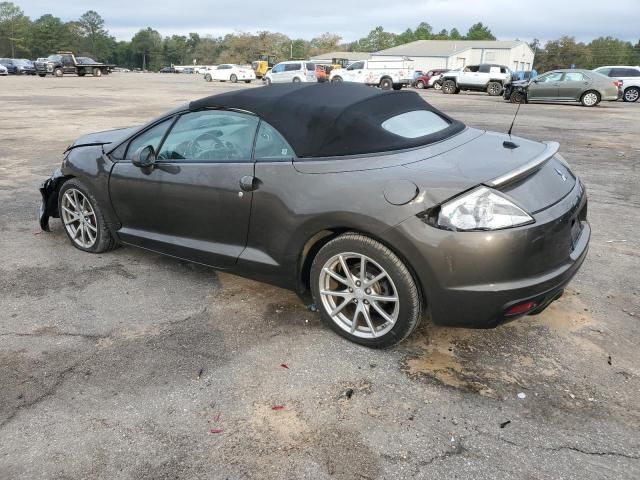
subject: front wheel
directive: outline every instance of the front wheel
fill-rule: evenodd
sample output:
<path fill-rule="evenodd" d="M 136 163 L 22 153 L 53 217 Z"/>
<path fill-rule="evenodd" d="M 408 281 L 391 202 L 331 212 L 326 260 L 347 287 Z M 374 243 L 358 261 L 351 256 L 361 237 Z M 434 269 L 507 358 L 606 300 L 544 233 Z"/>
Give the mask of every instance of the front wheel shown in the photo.
<path fill-rule="evenodd" d="M 415 87 L 419 89 L 423 89 L 425 88 L 425 84 L 422 80 L 416 82 Z"/>
<path fill-rule="evenodd" d="M 92 253 L 101 253 L 115 248 L 117 243 L 106 225 L 100 206 L 95 198 L 80 180 L 73 178 L 66 181 L 60 189 L 58 197 L 58 207 L 65 231 L 73 246 L 81 250 Z"/>
<path fill-rule="evenodd" d="M 503 90 L 503 85 L 498 82 L 489 82 L 487 86 L 487 93 L 491 96 L 497 96 L 501 94 Z"/>
<path fill-rule="evenodd" d="M 343 81 L 342 77 L 338 76 L 336 76 L 331 79 L 331 82 L 341 82 Z"/>
<path fill-rule="evenodd" d="M 510 102 L 518 104 L 522 103 L 526 103 L 526 98 L 523 92 L 515 91 L 517 92 L 512 92 L 509 98 Z"/>
<path fill-rule="evenodd" d="M 640 88 L 636 87 L 628 87 L 624 92 L 623 96 L 623 100 L 626 102 L 636 102 L 640 96 Z"/>
<path fill-rule="evenodd" d="M 206 74 L 204 78 L 206 82 L 212 82 L 212 78 L 211 74 Z"/>
<path fill-rule="evenodd" d="M 234 74 L 233 73 L 230 77 L 230 81 L 233 83 L 237 83 L 238 79 L 236 75 Z"/>
<path fill-rule="evenodd" d="M 54 71 L 54 75 L 57 77 L 62 77 L 64 72 L 63 71 L 61 68 L 56 68 Z"/>
<path fill-rule="evenodd" d="M 586 91 L 582 96 L 580 100 L 583 106 L 588 107 L 593 107 L 599 104 L 600 100 L 600 96 L 598 92 L 594 91 Z"/>
<path fill-rule="evenodd" d="M 294 77 L 292 81 L 293 83 L 297 83 L 301 82 L 300 78 L 296 77 Z"/>
<path fill-rule="evenodd" d="M 442 92 L 446 94 L 452 94 L 456 93 L 457 89 L 455 82 L 451 80 L 448 80 L 442 83 Z"/>
<path fill-rule="evenodd" d="M 98 77 L 102 76 L 102 70 L 98 68 L 94 68 L 93 71 L 93 75 L 94 77 Z"/>
<path fill-rule="evenodd" d="M 314 299 L 324 323 L 342 336 L 354 342 L 370 347 L 382 348 L 391 346 L 405 339 L 418 325 L 422 317 L 422 304 L 420 292 L 410 271 L 395 253 L 379 242 L 361 234 L 349 233 L 338 236 L 327 243 L 318 253 L 314 259 L 311 270 L 311 283 Z"/>
<path fill-rule="evenodd" d="M 434 90 L 441 90 L 442 88 L 442 83 L 439 81 L 435 81 L 433 85 Z"/>

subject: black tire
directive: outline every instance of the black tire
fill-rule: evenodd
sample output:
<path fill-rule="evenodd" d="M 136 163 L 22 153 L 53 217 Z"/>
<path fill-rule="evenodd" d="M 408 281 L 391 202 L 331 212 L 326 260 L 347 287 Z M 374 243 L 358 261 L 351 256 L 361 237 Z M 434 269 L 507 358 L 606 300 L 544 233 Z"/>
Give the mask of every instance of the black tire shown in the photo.
<path fill-rule="evenodd" d="M 266 78 L 265 80 L 265 84 L 267 85 L 271 85 L 272 84 L 272 80 L 270 78 Z"/>
<path fill-rule="evenodd" d="M 92 72 L 94 77 L 98 77 L 102 76 L 102 70 L 99 68 L 94 68 Z"/>
<path fill-rule="evenodd" d="M 294 77 L 292 81 L 294 83 L 299 83 L 301 82 L 300 78 L 296 77 Z"/>
<path fill-rule="evenodd" d="M 79 77 L 83 77 L 85 76 L 85 72 L 84 71 L 80 71 L 79 73 L 78 71 L 78 75 Z"/>
<path fill-rule="evenodd" d="M 442 83 L 439 79 L 438 81 L 435 81 L 433 85 L 434 90 L 436 90 L 440 91 L 442 88 Z"/>
<path fill-rule="evenodd" d="M 204 78 L 206 82 L 212 82 L 212 78 L 211 74 L 207 73 Z"/>
<path fill-rule="evenodd" d="M 230 77 L 230 81 L 233 83 L 237 83 L 238 79 L 236 75 L 234 74 L 233 73 Z"/>
<path fill-rule="evenodd" d="M 598 91 L 590 90 L 583 93 L 580 99 L 581 104 L 586 107 L 593 107 L 598 105 L 601 101 L 601 97 Z M 593 95 L 595 95 L 595 101 L 592 101 Z"/>
<path fill-rule="evenodd" d="M 41 77 L 43 78 L 46 77 L 46 74 L 41 73 L 37 75 Z"/>
<path fill-rule="evenodd" d="M 251 83 L 251 80 L 245 80 L 244 82 L 247 84 Z"/>
<path fill-rule="evenodd" d="M 509 98 L 510 102 L 513 103 L 526 103 L 526 97 L 523 92 L 515 91 L 516 92 L 512 92 Z"/>
<path fill-rule="evenodd" d="M 401 84 L 393 84 L 393 90 L 394 90 L 398 91 L 402 89 L 403 85 Z"/>
<path fill-rule="evenodd" d="M 62 77 L 64 73 L 62 69 L 60 68 L 56 68 L 54 71 L 54 76 L 57 77 Z"/>
<path fill-rule="evenodd" d="M 502 94 L 503 90 L 503 86 L 501 83 L 497 82 L 489 82 L 487 85 L 487 93 L 491 96 L 498 96 Z"/>
<path fill-rule="evenodd" d="M 420 80 L 416 82 L 415 87 L 419 89 L 424 89 L 425 87 L 425 83 L 421 80 Z"/>
<path fill-rule="evenodd" d="M 338 76 L 334 76 L 331 80 L 331 82 L 341 82 L 343 81 L 342 77 Z"/>
<path fill-rule="evenodd" d="M 459 91 L 457 88 L 456 83 L 452 80 L 447 80 L 442 83 L 442 92 L 445 94 L 453 94 L 458 92 Z"/>
<path fill-rule="evenodd" d="M 71 178 L 64 183 L 59 190 L 58 199 L 58 210 L 62 218 L 62 204 L 64 193 L 68 190 L 73 188 L 81 192 L 89 202 L 95 213 L 96 221 L 97 224 L 95 226 L 97 230 L 95 242 L 91 247 L 87 248 L 80 246 L 74 241 L 66 227 L 63 226 L 66 234 L 73 246 L 83 251 L 91 253 L 102 253 L 116 248 L 119 244 L 107 227 L 100 205 L 87 187 L 79 180 L 75 178 Z"/>
<path fill-rule="evenodd" d="M 625 89 L 623 94 L 623 98 L 624 102 L 630 102 L 632 103 L 637 101 L 640 96 L 640 88 L 636 87 L 628 87 L 630 88 Z"/>
<path fill-rule="evenodd" d="M 342 336 L 354 342 L 368 347 L 379 348 L 389 347 L 402 341 L 412 333 L 421 321 L 423 308 L 422 297 L 412 274 L 399 257 L 387 247 L 374 239 L 358 233 L 346 233 L 335 238 L 322 247 L 314 259 L 311 268 L 311 289 L 315 303 L 320 313 L 323 323 Z M 332 257 L 347 252 L 365 255 L 379 264 L 387 273 L 395 286 L 399 302 L 398 318 L 392 328 L 381 336 L 374 338 L 364 338 L 354 335 L 340 327 L 331 317 L 320 297 L 320 275 L 324 266 Z"/>
<path fill-rule="evenodd" d="M 384 78 L 380 80 L 379 87 L 383 90 L 391 90 L 393 87 L 393 83 L 391 79 L 389 78 Z"/>

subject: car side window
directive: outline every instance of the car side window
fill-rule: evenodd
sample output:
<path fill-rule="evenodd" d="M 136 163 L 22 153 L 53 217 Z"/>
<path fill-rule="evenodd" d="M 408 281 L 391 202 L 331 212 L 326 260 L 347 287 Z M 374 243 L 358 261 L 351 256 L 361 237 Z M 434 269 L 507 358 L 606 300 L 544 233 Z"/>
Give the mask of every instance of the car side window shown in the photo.
<path fill-rule="evenodd" d="M 292 148 L 280 133 L 273 127 L 264 121 L 261 121 L 255 144 L 254 158 L 258 161 L 274 161 L 293 158 L 295 155 Z"/>
<path fill-rule="evenodd" d="M 595 70 L 596 72 L 606 76 L 611 76 L 611 68 L 600 68 Z"/>
<path fill-rule="evenodd" d="M 576 72 L 566 72 L 563 81 L 584 81 L 585 79 L 584 75 L 582 73 Z"/>
<path fill-rule="evenodd" d="M 280 73 L 284 71 L 284 65 L 282 64 L 278 64 L 272 68 L 272 72 L 275 73 Z"/>
<path fill-rule="evenodd" d="M 173 121 L 173 117 L 158 124 L 142 133 L 129 142 L 127 149 L 127 152 L 124 158 L 131 161 L 133 154 L 139 149 L 151 145 L 156 153 L 157 153 L 161 141 Z"/>
<path fill-rule="evenodd" d="M 536 78 L 539 82 L 550 82 L 559 81 L 562 79 L 563 73 L 561 72 L 557 72 L 548 74 Z"/>
<path fill-rule="evenodd" d="M 359 70 L 364 68 L 364 62 L 356 62 L 347 67 L 347 70 Z"/>
<path fill-rule="evenodd" d="M 291 64 L 285 64 L 285 71 L 297 71 L 301 70 L 301 64 L 299 63 L 293 63 Z"/>
<path fill-rule="evenodd" d="M 183 114 L 176 122 L 163 143 L 157 156 L 158 161 L 232 162 L 244 162 L 251 161 L 251 153 L 259 117 L 236 112 L 220 110 L 205 110 Z"/>
<path fill-rule="evenodd" d="M 624 73 L 624 76 L 629 77 L 640 77 L 640 70 L 629 68 L 631 69 L 626 69 Z"/>
<path fill-rule="evenodd" d="M 479 72 L 482 73 L 489 73 L 491 69 L 492 68 L 488 65 L 481 65 L 478 69 Z"/>

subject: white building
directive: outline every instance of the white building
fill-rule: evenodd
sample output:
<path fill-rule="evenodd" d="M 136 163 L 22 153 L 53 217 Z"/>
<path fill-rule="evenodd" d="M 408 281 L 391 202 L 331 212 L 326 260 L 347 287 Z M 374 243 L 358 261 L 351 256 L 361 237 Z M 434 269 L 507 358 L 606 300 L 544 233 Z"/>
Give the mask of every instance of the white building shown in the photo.
<path fill-rule="evenodd" d="M 531 70 L 534 59 L 534 53 L 527 43 L 522 41 L 488 41 L 444 40 L 419 40 L 373 53 L 372 57 L 393 57 L 404 56 L 413 59 L 415 63 L 415 69 L 425 71 L 436 68 L 451 69 L 482 63 L 489 63 L 507 66 L 512 70 Z"/>

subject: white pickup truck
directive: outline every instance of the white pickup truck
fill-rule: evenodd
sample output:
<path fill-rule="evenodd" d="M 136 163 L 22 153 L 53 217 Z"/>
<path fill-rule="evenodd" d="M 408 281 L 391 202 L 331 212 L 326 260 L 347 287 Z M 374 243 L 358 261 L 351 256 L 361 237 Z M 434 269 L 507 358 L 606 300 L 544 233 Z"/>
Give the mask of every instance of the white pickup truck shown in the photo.
<path fill-rule="evenodd" d="M 361 83 L 368 85 L 377 86 L 385 90 L 393 89 L 398 91 L 404 86 L 412 85 L 414 73 L 414 60 L 404 58 L 386 59 L 372 59 L 354 62 L 346 68 L 332 70 L 329 79 L 334 82 L 345 81 Z"/>

